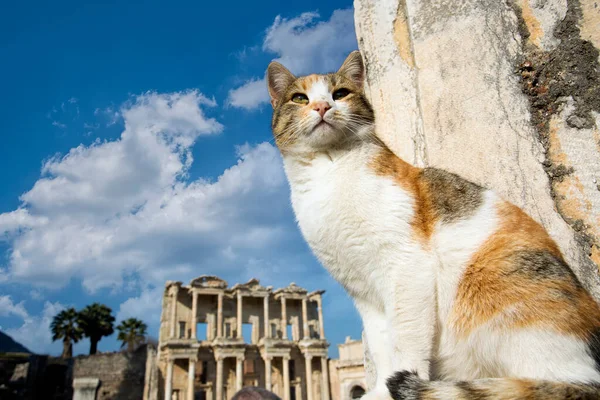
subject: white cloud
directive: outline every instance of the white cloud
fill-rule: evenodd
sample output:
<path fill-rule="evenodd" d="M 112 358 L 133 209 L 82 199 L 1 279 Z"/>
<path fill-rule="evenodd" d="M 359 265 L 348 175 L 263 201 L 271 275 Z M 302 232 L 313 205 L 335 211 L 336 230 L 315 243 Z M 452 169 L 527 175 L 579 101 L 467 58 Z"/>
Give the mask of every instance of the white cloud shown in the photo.
<path fill-rule="evenodd" d="M 267 30 L 267 34 L 263 43 L 263 50 L 280 55 L 277 60 L 284 64 L 295 74 L 302 74 L 311 73 L 316 71 L 320 72 L 333 71 L 337 70 L 349 52 L 357 48 L 354 26 L 354 18 L 352 8 L 342 10 L 335 10 L 328 21 L 322 21 L 315 23 L 316 19 L 320 17 L 318 13 L 304 13 L 294 19 L 286 19 L 278 16 L 271 27 Z"/>
<path fill-rule="evenodd" d="M 53 317 L 59 312 L 66 308 L 58 302 L 53 303 L 46 301 L 42 313 L 37 316 L 30 316 L 23 308 L 24 314 L 20 315 L 23 320 L 23 324 L 17 328 L 5 330 L 7 334 L 30 350 L 36 353 L 51 353 L 55 354 L 59 353 L 62 345 L 60 342 L 53 342 L 50 327 Z M 0 296 L 0 308 L 2 300 Z"/>
<path fill-rule="evenodd" d="M 141 291 L 140 295 L 136 297 L 132 297 L 123 302 L 120 306 L 119 310 L 116 315 L 116 319 L 117 323 L 128 318 L 136 318 L 141 319 L 148 324 L 158 326 L 160 322 L 161 305 L 164 287 L 162 286 L 158 286 L 154 288 L 147 288 Z"/>
<path fill-rule="evenodd" d="M 272 24 L 267 30 L 262 46 L 264 52 L 278 55 L 276 61 L 280 62 L 296 75 L 330 72 L 337 70 L 349 52 L 357 48 L 356 37 L 354 27 L 353 9 L 341 9 L 333 12 L 329 20 L 316 22 L 321 16 L 315 12 L 304 13 L 294 18 L 288 19 L 277 16 Z M 264 79 L 252 78 L 241 86 L 229 92 L 228 105 L 254 111 L 269 100 Z"/>
<path fill-rule="evenodd" d="M 27 318 L 28 314 L 24 306 L 24 301 L 22 301 L 17 304 L 14 303 L 10 295 L 4 295 L 0 297 L 0 316 L 4 317 L 12 315 L 15 315 L 23 319 Z"/>
<path fill-rule="evenodd" d="M 239 108 L 243 108 L 249 110 L 254 110 L 258 108 L 263 104 L 269 102 L 269 96 L 266 84 L 264 79 L 255 78 L 248 81 L 238 88 L 230 90 L 228 96 L 228 105 Z"/>
<path fill-rule="evenodd" d="M 31 290 L 29 294 L 32 299 L 37 300 L 41 300 L 43 297 L 42 293 L 38 290 L 34 289 L 32 290 Z"/>
<path fill-rule="evenodd" d="M 119 139 L 78 146 L 62 157 L 54 157 L 44 163 L 41 177 L 21 199 L 24 203 L 18 210 L 0 215 L 0 231 L 8 232 L 9 260 L 4 277 L 13 281 L 51 287 L 62 287 L 72 278 L 80 279 L 90 292 L 105 287 L 122 288 L 127 277 L 134 275 L 144 284 L 152 283 L 162 287 L 166 279 L 189 279 L 202 273 L 222 274 L 240 269 L 235 258 L 263 257 L 268 260 L 298 251 L 300 240 L 289 206 L 288 190 L 278 151 L 268 143 L 238 147 L 238 162 L 227 170 L 214 182 L 201 179 L 190 181 L 187 173 L 193 161 L 191 149 L 199 136 L 219 133 L 223 128 L 219 122 L 206 116 L 203 110 L 216 104 L 196 91 L 166 94 L 146 93 L 121 108 L 125 128 Z"/>
<path fill-rule="evenodd" d="M 45 216 L 32 216 L 25 208 L 20 208 L 14 211 L 0 214 L 0 240 L 3 236 L 7 236 L 21 230 L 43 225 L 49 221 Z"/>
<path fill-rule="evenodd" d="M 95 109 L 94 114 L 96 117 L 103 118 L 107 127 L 114 125 L 118 122 L 121 117 L 120 112 L 115 110 L 112 106 L 110 106 L 103 109 L 97 108 Z M 85 128 L 85 123 L 84 126 Z"/>
<path fill-rule="evenodd" d="M 72 97 L 67 100 L 60 103 L 60 107 L 53 107 L 45 116 L 52 121 L 51 125 L 64 131 L 67 127 L 72 127 L 72 123 L 78 119 L 80 115 L 80 111 L 77 98 Z"/>

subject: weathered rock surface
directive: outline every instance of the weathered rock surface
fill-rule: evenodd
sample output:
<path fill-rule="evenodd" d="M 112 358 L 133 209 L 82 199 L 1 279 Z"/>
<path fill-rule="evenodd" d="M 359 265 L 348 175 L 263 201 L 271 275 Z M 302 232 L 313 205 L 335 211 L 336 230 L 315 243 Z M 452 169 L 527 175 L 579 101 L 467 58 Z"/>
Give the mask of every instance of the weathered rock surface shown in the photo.
<path fill-rule="evenodd" d="M 145 383 L 152 377 L 146 377 L 152 366 L 148 361 L 150 357 L 154 358 L 155 350 L 148 346 L 142 346 L 132 353 L 119 352 L 109 353 L 102 353 L 86 356 L 79 356 L 74 358 L 73 373 L 73 382 L 74 394 L 80 393 L 77 398 L 84 399 L 93 398 L 99 400 L 119 399 L 126 400 L 135 400 L 146 399 L 148 394 L 144 393 Z"/>
<path fill-rule="evenodd" d="M 440 167 L 495 190 L 503 197 L 521 207 L 548 230 L 585 286 L 600 299 L 600 138 L 600 73 L 598 49 L 600 45 L 600 1 L 580 0 L 355 0 L 355 24 L 359 43 L 367 68 L 368 93 L 376 111 L 379 133 L 398 155 L 415 165 Z"/>

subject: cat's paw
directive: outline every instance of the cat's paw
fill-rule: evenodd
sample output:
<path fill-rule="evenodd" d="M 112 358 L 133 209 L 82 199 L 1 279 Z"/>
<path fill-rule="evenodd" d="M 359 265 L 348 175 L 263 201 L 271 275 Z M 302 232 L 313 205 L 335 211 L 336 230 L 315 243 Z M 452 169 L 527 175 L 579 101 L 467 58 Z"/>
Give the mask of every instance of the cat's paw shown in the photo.
<path fill-rule="evenodd" d="M 364 395 L 359 399 L 361 400 L 392 400 L 392 398 L 387 388 L 385 387 L 377 387 L 369 391 Z"/>

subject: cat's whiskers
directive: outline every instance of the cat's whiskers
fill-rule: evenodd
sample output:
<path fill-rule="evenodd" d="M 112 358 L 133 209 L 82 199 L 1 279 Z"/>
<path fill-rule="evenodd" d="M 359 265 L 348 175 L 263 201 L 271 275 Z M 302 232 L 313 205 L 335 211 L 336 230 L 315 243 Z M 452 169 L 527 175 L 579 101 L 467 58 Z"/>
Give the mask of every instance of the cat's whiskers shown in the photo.
<path fill-rule="evenodd" d="M 301 120 L 295 121 L 283 130 L 275 137 L 284 136 L 284 140 L 279 142 L 279 146 L 284 147 L 291 143 L 303 132 L 306 127 L 307 123 L 307 119 L 299 119 Z"/>

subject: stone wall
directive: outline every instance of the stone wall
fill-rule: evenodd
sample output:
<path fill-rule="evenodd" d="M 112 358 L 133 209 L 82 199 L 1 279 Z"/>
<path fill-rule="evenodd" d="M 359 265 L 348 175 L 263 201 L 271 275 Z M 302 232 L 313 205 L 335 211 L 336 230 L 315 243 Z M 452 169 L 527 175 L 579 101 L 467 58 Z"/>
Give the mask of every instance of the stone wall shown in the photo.
<path fill-rule="evenodd" d="M 32 388 L 28 386 L 27 382 L 30 374 L 32 355 L 21 352 L 20 354 L 0 354 L 0 398 L 9 400 L 21 398 L 26 399 L 32 398 Z"/>
<path fill-rule="evenodd" d="M 55 400 L 70 400 L 72 396 L 71 379 L 72 365 L 71 361 L 49 356 L 20 353 L 0 354 L 0 400 L 39 400 L 51 398 Z"/>
<path fill-rule="evenodd" d="M 148 346 L 148 351 L 146 361 L 144 381 L 144 387 L 143 400 L 157 400 L 159 391 L 159 384 L 158 355 L 157 349 L 153 346 Z"/>
<path fill-rule="evenodd" d="M 96 378 L 100 380 L 100 384 L 97 393 L 96 400 L 111 400 L 115 399 L 124 400 L 138 400 L 143 398 L 144 394 L 145 373 L 147 366 L 147 358 L 151 353 L 146 346 L 142 346 L 132 353 L 121 352 L 109 353 L 102 353 L 94 355 L 84 356 L 79 356 L 74 359 L 73 372 L 73 378 Z"/>
<path fill-rule="evenodd" d="M 600 262 L 600 98 L 599 52 L 600 42 L 600 1 L 590 0 L 355 0 L 355 21 L 359 45 L 367 68 L 367 90 L 376 112 L 379 134 L 399 156 L 415 165 L 441 167 L 497 191 L 500 195 L 521 207 L 548 230 L 583 283 L 600 300 L 600 281 L 598 273 Z"/>

